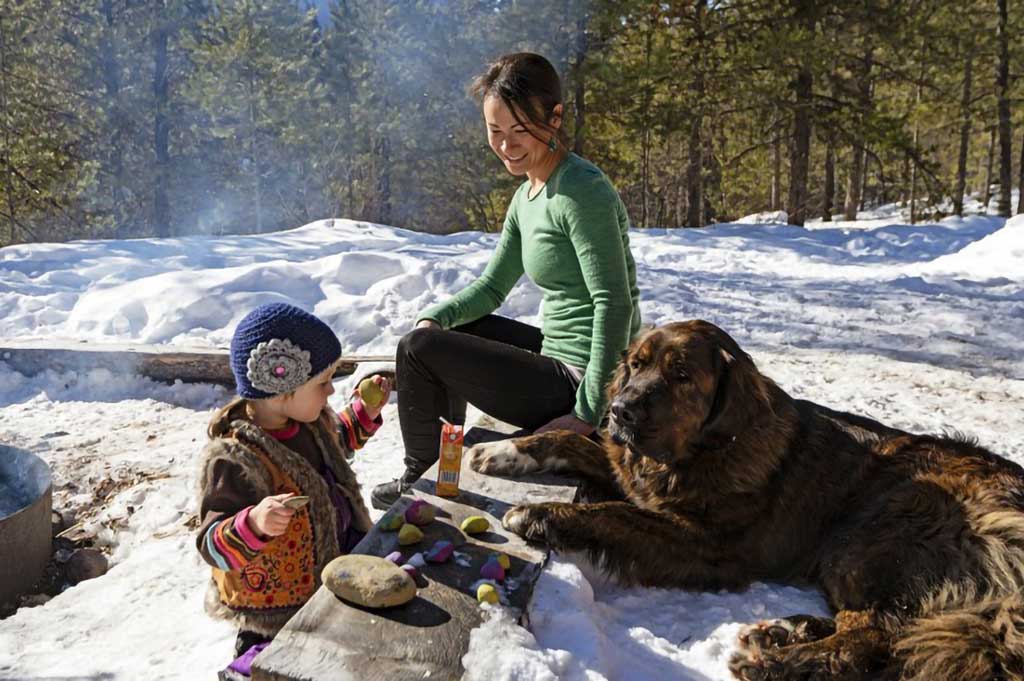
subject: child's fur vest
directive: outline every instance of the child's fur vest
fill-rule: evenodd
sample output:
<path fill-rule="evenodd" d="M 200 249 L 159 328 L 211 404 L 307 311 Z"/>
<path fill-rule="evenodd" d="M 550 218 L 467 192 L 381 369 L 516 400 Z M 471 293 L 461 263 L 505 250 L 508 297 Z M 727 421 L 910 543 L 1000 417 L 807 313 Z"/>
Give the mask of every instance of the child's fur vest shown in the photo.
<path fill-rule="evenodd" d="M 210 615 L 232 621 L 241 629 L 273 637 L 320 585 L 322 568 L 340 553 L 337 536 L 337 517 L 329 496 L 327 481 L 300 456 L 246 419 L 233 420 L 226 435 L 210 440 L 203 452 L 199 480 L 200 496 L 208 486 L 208 474 L 215 459 L 226 459 L 242 467 L 245 477 L 261 497 L 289 492 L 311 496 L 310 503 L 296 514 L 286 533 L 272 539 L 255 559 L 240 570 L 225 571 L 215 568 L 207 592 L 205 606 Z M 352 523 L 356 529 L 367 532 L 372 525 L 354 474 L 348 464 L 338 436 L 337 416 L 325 408 L 317 422 L 309 424 L 322 455 L 352 508 Z"/>

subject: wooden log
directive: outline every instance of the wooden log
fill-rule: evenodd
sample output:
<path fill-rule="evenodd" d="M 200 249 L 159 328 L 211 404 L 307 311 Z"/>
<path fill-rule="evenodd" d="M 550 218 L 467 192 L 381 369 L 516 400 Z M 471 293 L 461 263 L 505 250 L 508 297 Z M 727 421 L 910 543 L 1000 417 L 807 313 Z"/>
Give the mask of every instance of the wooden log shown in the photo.
<path fill-rule="evenodd" d="M 58 341 L 39 339 L 0 339 L 0 360 L 14 370 L 29 377 L 47 370 L 80 372 L 103 368 L 117 374 L 135 373 L 162 382 L 171 383 L 175 381 L 211 383 L 234 387 L 234 379 L 230 369 L 229 349 L 116 343 L 99 343 L 88 341 Z M 393 362 L 392 356 L 374 356 L 349 356 L 342 359 L 334 376 L 350 376 L 361 362 Z"/>
<path fill-rule="evenodd" d="M 506 582 L 509 605 L 522 621 L 535 582 L 549 554 L 546 548 L 530 544 L 501 528 L 500 520 L 509 507 L 526 502 L 573 501 L 577 490 L 564 477 L 534 476 L 513 480 L 480 475 L 463 466 L 460 496 L 450 499 L 435 496 L 436 464 L 394 507 L 403 510 L 417 497 L 439 507 L 436 521 L 423 528 L 424 538 L 414 546 L 399 547 L 396 532 L 386 532 L 375 526 L 352 552 L 383 556 L 400 549 L 404 560 L 417 552 L 426 552 L 440 538 L 452 541 L 459 556 L 442 565 L 427 564 L 421 571 L 426 583 L 410 603 L 392 608 L 372 610 L 348 604 L 322 586 L 253 663 L 253 681 L 409 681 L 428 678 L 432 681 L 458 681 L 463 675 L 461 659 L 468 650 L 470 631 L 481 624 L 484 617 L 472 587 L 487 556 L 500 550 L 512 559 Z M 469 515 L 483 515 L 491 521 L 492 531 L 479 535 L 464 536 L 458 526 Z M 462 567 L 456 560 L 469 561 L 469 567 Z"/>

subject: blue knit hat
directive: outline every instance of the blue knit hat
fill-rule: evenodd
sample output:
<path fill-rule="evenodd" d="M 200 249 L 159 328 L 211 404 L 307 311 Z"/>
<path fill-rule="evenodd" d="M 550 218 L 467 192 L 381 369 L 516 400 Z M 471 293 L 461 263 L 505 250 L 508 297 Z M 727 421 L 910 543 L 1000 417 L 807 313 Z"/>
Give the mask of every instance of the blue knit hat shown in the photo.
<path fill-rule="evenodd" d="M 319 318 L 293 305 L 282 303 L 274 303 L 258 307 L 245 316 L 237 326 L 231 342 L 231 366 L 236 382 L 236 391 L 239 396 L 254 399 L 263 399 L 290 392 L 325 370 L 341 357 L 341 345 L 335 333 Z"/>

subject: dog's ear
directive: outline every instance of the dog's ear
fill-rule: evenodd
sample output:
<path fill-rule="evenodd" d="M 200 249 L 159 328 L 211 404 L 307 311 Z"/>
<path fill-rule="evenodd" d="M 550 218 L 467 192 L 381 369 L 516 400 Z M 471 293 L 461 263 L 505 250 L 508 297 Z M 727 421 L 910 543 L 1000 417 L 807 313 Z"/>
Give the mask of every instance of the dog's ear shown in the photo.
<path fill-rule="evenodd" d="M 629 370 L 627 360 L 629 353 L 628 349 L 621 352 L 619 361 L 611 379 L 608 383 L 606 389 L 606 393 L 607 403 L 610 405 L 618 393 L 625 388 L 629 378 Z"/>
<path fill-rule="evenodd" d="M 717 377 L 713 401 L 701 433 L 705 437 L 734 437 L 753 424 L 762 421 L 766 413 L 772 411 L 767 380 L 757 369 L 752 359 L 729 337 L 726 342 L 720 342 L 713 352 L 713 360 Z"/>

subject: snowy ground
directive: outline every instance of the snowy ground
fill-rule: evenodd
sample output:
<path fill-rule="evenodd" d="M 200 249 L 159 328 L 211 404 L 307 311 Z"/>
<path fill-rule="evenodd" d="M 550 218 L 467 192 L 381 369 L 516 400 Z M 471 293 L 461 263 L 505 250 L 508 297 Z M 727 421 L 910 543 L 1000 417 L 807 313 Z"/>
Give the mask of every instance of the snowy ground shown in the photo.
<path fill-rule="evenodd" d="M 631 235 L 647 323 L 701 317 L 724 326 L 789 393 L 916 431 L 962 430 L 1008 458 L 1024 463 L 1024 362 L 1024 221 L 977 216 L 912 227 L 878 213 L 869 222 L 812 224 L 805 229 L 776 224 L 734 224 L 698 231 L 634 231 Z M 76 510 L 112 554 L 111 572 L 0 622 L 0 678 L 208 679 L 227 662 L 234 631 L 202 614 L 201 595 L 209 569 L 199 561 L 186 523 L 194 512 L 195 461 L 210 409 L 228 396 L 212 386 L 167 386 L 99 371 L 23 377 L 0 362 L 0 442 L 29 449 L 54 468 L 55 507 Z M 0 337 L 82 338 L 196 345 L 226 343 L 235 322 L 256 303 L 287 299 L 313 310 L 339 330 L 347 353 L 388 353 L 424 306 L 463 287 L 484 267 L 496 237 L 477 233 L 433 236 L 336 219 L 265 236 L 40 244 L 0 249 Z M 572 556 L 557 556 L 539 580 L 531 613 L 532 635 L 499 614 L 476 632 L 466 663 L 472 677 L 483 679 L 692 679 L 728 679 L 725 665 L 740 625 L 763 617 L 826 610 L 817 592 L 761 583 L 742 593 L 689 593 L 675 590 L 623 589 L 608 583 Z M 386 423 L 354 464 L 365 490 L 399 472 L 401 442 L 393 403 L 384 412 Z M 523 283 L 510 296 L 503 313 L 536 322 L 540 294 Z M 349 385 L 338 384 L 337 406 Z"/>

